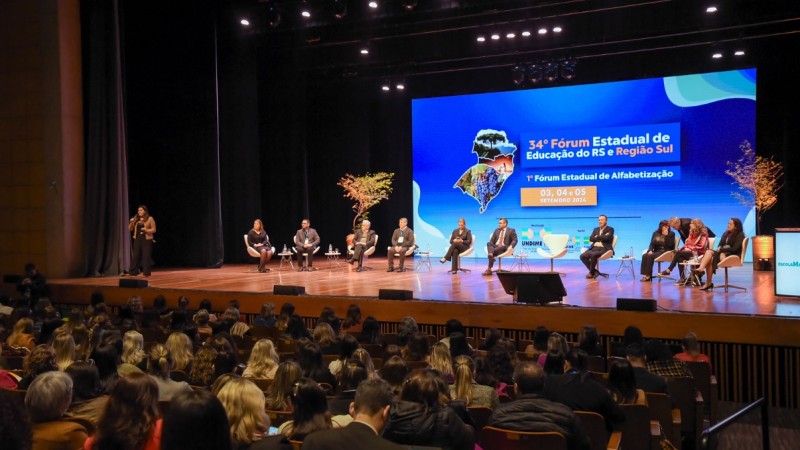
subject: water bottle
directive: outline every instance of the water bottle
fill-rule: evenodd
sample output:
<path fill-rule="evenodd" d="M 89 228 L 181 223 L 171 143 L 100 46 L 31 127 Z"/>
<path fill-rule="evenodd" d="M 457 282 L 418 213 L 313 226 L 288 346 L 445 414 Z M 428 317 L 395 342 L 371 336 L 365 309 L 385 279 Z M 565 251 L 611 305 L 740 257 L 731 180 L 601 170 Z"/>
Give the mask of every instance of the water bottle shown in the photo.
<path fill-rule="evenodd" d="M 430 247 L 429 243 L 426 247 L 426 252 L 429 256 L 431 251 L 430 249 Z"/>
<path fill-rule="evenodd" d="M 282 253 L 286 253 L 287 251 L 287 247 L 285 243 L 283 247 Z"/>
<path fill-rule="evenodd" d="M 634 256 L 634 248 L 631 246 L 629 250 L 628 258 L 633 258 Z"/>
<path fill-rule="evenodd" d="M 333 253 L 333 251 L 332 244 L 329 244 L 328 251 L 328 253 Z"/>

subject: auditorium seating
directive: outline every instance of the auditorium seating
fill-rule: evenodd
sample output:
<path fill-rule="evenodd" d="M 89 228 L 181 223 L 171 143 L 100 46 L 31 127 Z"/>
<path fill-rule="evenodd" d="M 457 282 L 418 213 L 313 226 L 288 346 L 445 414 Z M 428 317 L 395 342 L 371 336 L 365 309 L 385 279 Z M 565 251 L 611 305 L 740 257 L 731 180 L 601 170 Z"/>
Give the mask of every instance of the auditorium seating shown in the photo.
<path fill-rule="evenodd" d="M 478 441 L 483 450 L 524 450 L 537 449 L 560 450 L 567 450 L 566 438 L 561 433 L 553 432 L 521 432 L 508 430 L 487 426 L 482 429 L 478 434 Z"/>

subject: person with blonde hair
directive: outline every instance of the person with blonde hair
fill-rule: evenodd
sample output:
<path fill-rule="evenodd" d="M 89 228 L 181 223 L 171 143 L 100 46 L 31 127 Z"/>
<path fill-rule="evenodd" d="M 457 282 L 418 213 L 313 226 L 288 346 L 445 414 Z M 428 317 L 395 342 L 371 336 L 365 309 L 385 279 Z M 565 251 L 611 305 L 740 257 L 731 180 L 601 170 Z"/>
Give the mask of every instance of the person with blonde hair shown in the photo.
<path fill-rule="evenodd" d="M 453 382 L 454 380 L 453 364 L 448 346 L 442 342 L 438 342 L 433 346 L 429 361 L 429 367 L 439 372 L 444 379 L 448 382 Z"/>
<path fill-rule="evenodd" d="M 270 339 L 260 339 L 254 346 L 252 350 L 246 367 L 243 373 L 243 377 L 254 378 L 263 378 L 274 379 L 280 360 L 273 343 Z"/>
<path fill-rule="evenodd" d="M 276 371 L 274 379 L 266 394 L 266 408 L 271 410 L 282 411 L 289 411 L 293 410 L 292 397 L 294 385 L 302 376 L 302 370 L 298 364 L 293 361 L 286 361 L 280 363 Z"/>
<path fill-rule="evenodd" d="M 540 367 L 544 368 L 546 361 L 547 357 L 547 353 L 551 352 L 560 352 L 565 355 L 569 352 L 569 346 L 566 340 L 563 335 L 554 332 L 550 334 L 547 343 L 547 351 L 539 355 L 537 362 Z"/>
<path fill-rule="evenodd" d="M 709 236 L 707 228 L 701 219 L 697 218 L 691 220 L 690 225 L 690 232 L 688 237 L 685 241 L 683 246 L 676 252 L 668 268 L 659 274 L 663 276 L 668 276 L 674 268 L 682 262 L 690 260 L 696 255 L 702 256 L 708 248 L 708 240 Z M 680 274 L 680 280 L 675 284 L 685 285 L 687 281 L 683 272 L 683 266 L 679 266 Z"/>
<path fill-rule="evenodd" d="M 191 369 L 193 354 L 193 346 L 189 337 L 184 332 L 172 332 L 164 345 L 172 357 L 173 365 L 172 370 L 180 370 L 188 373 Z"/>
<path fill-rule="evenodd" d="M 143 338 L 142 334 L 134 330 L 130 330 L 123 335 L 123 349 L 121 357 L 121 361 L 136 366 L 142 370 L 146 370 L 147 362 L 146 355 L 143 348 Z"/>
<path fill-rule="evenodd" d="M 324 356 L 325 355 L 338 355 L 339 351 L 339 344 L 332 326 L 328 323 L 324 322 L 319 322 L 314 329 L 312 335 L 314 339 L 319 345 Z"/>
<path fill-rule="evenodd" d="M 263 392 L 252 382 L 244 378 L 236 378 L 230 380 L 222 387 L 217 395 L 225 410 L 230 427 L 231 438 L 236 447 L 246 447 L 266 437 L 270 426 L 270 421 L 265 411 L 265 398 Z"/>
<path fill-rule="evenodd" d="M 240 313 L 239 309 L 233 306 L 229 306 L 223 314 L 222 319 L 228 329 L 229 334 L 232 336 L 244 337 L 244 335 L 248 333 L 250 328 L 246 323 L 240 321 Z"/>
<path fill-rule="evenodd" d="M 75 361 L 87 361 L 90 357 L 91 353 L 94 348 L 92 341 L 92 335 L 89 329 L 86 325 L 79 323 L 73 327 L 71 333 L 75 343 Z"/>
<path fill-rule="evenodd" d="M 357 359 L 364 363 L 369 378 L 378 378 L 380 377 L 375 367 L 373 360 L 371 356 L 367 350 L 360 347 L 353 351 L 350 359 Z"/>
<path fill-rule="evenodd" d="M 159 395 L 159 401 L 170 401 L 174 395 L 180 392 L 191 390 L 191 387 L 184 381 L 177 382 L 170 378 L 170 372 L 172 368 L 173 361 L 169 352 L 165 346 L 161 344 L 155 344 L 150 349 L 148 356 L 148 372 L 154 379 L 158 385 Z"/>
<path fill-rule="evenodd" d="M 34 334 L 33 321 L 29 318 L 21 318 L 16 323 L 11 334 L 10 334 L 6 340 L 7 344 L 14 347 L 24 347 L 31 351 L 36 345 Z"/>
<path fill-rule="evenodd" d="M 67 332 L 62 332 L 57 335 L 54 340 L 52 345 L 56 353 L 56 361 L 59 371 L 65 371 L 75 360 L 75 343 L 72 335 Z"/>
<path fill-rule="evenodd" d="M 456 357 L 454 363 L 455 383 L 450 386 L 451 396 L 455 399 L 459 399 L 464 400 L 467 406 L 481 406 L 493 409 L 499 405 L 499 396 L 493 387 L 481 385 L 476 383 L 474 377 L 475 368 L 473 359 L 469 356 L 461 355 Z"/>

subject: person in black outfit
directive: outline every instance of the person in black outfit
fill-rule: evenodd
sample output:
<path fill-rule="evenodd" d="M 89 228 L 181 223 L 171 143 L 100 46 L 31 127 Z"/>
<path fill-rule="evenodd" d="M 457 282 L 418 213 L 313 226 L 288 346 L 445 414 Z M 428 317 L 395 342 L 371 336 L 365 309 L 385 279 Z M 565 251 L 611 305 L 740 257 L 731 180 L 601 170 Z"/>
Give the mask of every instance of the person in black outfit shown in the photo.
<path fill-rule="evenodd" d="M 590 239 L 592 246 L 581 253 L 580 258 L 589 271 L 585 278 L 590 279 L 597 278 L 601 273 L 596 269 L 598 258 L 608 251 L 613 251 L 613 246 L 614 228 L 607 225 L 607 215 L 599 215 L 598 220 L 599 226 L 593 229 Z"/>
<path fill-rule="evenodd" d="M 297 230 L 294 240 L 296 244 L 295 249 L 298 259 L 298 271 L 310 271 L 314 270 L 313 263 L 314 252 L 320 244 L 321 239 L 316 230 L 310 227 L 310 221 L 304 218 L 301 223 L 301 229 Z M 306 257 L 308 261 L 307 266 L 303 265 Z"/>
<path fill-rule="evenodd" d="M 356 270 L 358 272 L 362 271 L 363 259 L 363 255 L 365 251 L 375 246 L 377 241 L 375 230 L 370 230 L 371 221 L 363 220 L 360 229 L 356 230 L 353 239 L 353 256 L 346 261 L 351 265 L 355 262 L 359 263 Z"/>
<path fill-rule="evenodd" d="M 670 230 L 669 222 L 665 220 L 660 221 L 657 231 L 653 232 L 647 252 L 642 255 L 642 260 L 640 270 L 642 276 L 641 281 L 646 282 L 652 280 L 652 271 L 655 260 L 664 253 L 675 249 L 675 243 L 676 237 L 675 233 Z"/>
<path fill-rule="evenodd" d="M 45 276 L 39 272 L 37 267 L 34 263 L 30 262 L 25 265 L 25 274 L 17 285 L 17 289 L 25 298 L 30 299 L 32 303 L 38 301 L 39 298 L 48 296 L 48 288 Z"/>
<path fill-rule="evenodd" d="M 263 222 L 259 219 L 255 219 L 253 227 L 248 233 L 247 236 L 248 245 L 256 250 L 260 256 L 260 260 L 258 268 L 259 272 L 265 272 L 270 270 L 266 268 L 267 263 L 273 254 L 271 244 L 268 236 L 263 226 Z"/>
<path fill-rule="evenodd" d="M 459 266 L 459 255 L 463 253 L 469 249 L 472 243 L 472 235 L 470 230 L 466 228 L 466 223 L 464 218 L 458 218 L 458 228 L 451 233 L 450 244 L 451 244 L 444 257 L 440 259 L 441 264 L 452 260 L 451 270 L 450 273 L 455 274 L 458 272 Z"/>
<path fill-rule="evenodd" d="M 138 275 L 140 266 L 144 276 L 148 278 L 151 274 L 152 251 L 156 229 L 156 224 L 154 218 L 150 216 L 146 205 L 140 205 L 137 210 L 137 214 L 129 220 L 129 231 L 132 232 L 133 244 L 133 253 L 131 257 L 131 262 L 128 273 L 133 276 Z"/>
<path fill-rule="evenodd" d="M 638 344 L 630 344 L 626 349 L 626 359 L 630 362 L 633 367 L 636 381 L 636 388 L 644 390 L 645 392 L 668 393 L 666 380 L 660 376 L 649 372 L 646 368 L 646 356 L 643 345 Z"/>
<path fill-rule="evenodd" d="M 487 276 L 492 275 L 492 268 L 495 261 L 496 257 L 504 253 L 510 248 L 516 247 L 518 241 L 515 229 L 508 227 L 508 220 L 505 218 L 500 218 L 498 222 L 498 228 L 495 229 L 487 244 L 488 264 L 487 268 L 482 274 Z"/>
<path fill-rule="evenodd" d="M 713 289 L 712 277 L 716 270 L 721 259 L 730 255 L 740 255 L 742 251 L 742 247 L 744 239 L 743 225 L 739 218 L 731 218 L 728 223 L 726 231 L 722 236 L 715 251 L 711 249 L 706 250 L 705 254 L 701 260 L 700 264 L 697 269 L 692 270 L 693 274 L 701 275 L 704 270 L 708 278 L 701 290 L 706 290 Z"/>

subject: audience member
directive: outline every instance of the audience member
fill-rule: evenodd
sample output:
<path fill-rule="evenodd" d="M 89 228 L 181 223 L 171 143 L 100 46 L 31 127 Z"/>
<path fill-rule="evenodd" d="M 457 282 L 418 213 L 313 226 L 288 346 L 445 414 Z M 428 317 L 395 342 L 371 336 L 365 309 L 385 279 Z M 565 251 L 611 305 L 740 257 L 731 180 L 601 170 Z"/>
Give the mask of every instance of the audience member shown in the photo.
<path fill-rule="evenodd" d="M 493 327 L 488 329 L 484 337 L 484 342 L 479 346 L 479 350 L 487 351 L 491 349 L 495 344 L 502 336 L 501 332 L 497 328 Z"/>
<path fill-rule="evenodd" d="M 361 320 L 361 310 L 359 306 L 355 304 L 351 304 L 348 308 L 345 318 L 341 326 L 341 330 L 345 332 L 351 332 L 356 333 L 362 331 L 363 326 Z"/>
<path fill-rule="evenodd" d="M 205 346 L 198 350 L 194 357 L 188 377 L 189 383 L 193 386 L 209 387 L 215 381 L 215 363 L 218 353 L 213 347 Z"/>
<path fill-rule="evenodd" d="M 665 377 L 688 377 L 693 378 L 684 361 L 678 359 L 674 359 L 670 349 L 658 339 L 650 339 L 645 345 L 644 351 L 647 357 L 646 368 L 652 373 Z"/>
<path fill-rule="evenodd" d="M 238 357 L 237 352 L 228 334 L 226 333 L 218 333 L 211 342 L 211 347 L 217 351 L 217 356 L 214 363 L 215 371 L 215 378 L 226 373 L 235 373 L 238 365 Z"/>
<path fill-rule="evenodd" d="M 461 321 L 457 319 L 449 319 L 445 324 L 445 337 L 439 341 L 450 347 L 450 338 L 453 333 L 461 333 L 465 335 L 466 331 Z"/>
<path fill-rule="evenodd" d="M 349 359 L 342 370 L 339 382 L 337 396 L 328 400 L 328 406 L 332 415 L 344 415 L 349 414 L 350 403 L 354 400 L 357 387 L 360 383 L 369 378 L 369 374 L 363 362 L 357 359 Z"/>
<path fill-rule="evenodd" d="M 329 371 L 335 376 L 338 376 L 345 361 L 351 358 L 354 351 L 359 348 L 359 344 L 356 338 L 350 334 L 343 334 L 339 343 L 339 359 L 330 362 L 328 366 Z"/>
<path fill-rule="evenodd" d="M 110 392 L 118 377 L 117 366 L 121 362 L 117 348 L 113 345 L 109 343 L 104 343 L 95 348 L 91 355 L 91 358 L 98 370 L 102 392 L 106 393 Z"/>
<path fill-rule="evenodd" d="M 608 388 L 613 400 L 619 404 L 646 404 L 645 391 L 636 388 L 636 377 L 633 367 L 629 361 L 617 359 L 613 361 L 609 369 Z"/>
<path fill-rule="evenodd" d="M 93 348 L 90 331 L 82 322 L 72 327 L 72 332 L 71 332 L 75 345 L 75 361 L 87 361 L 90 357 Z"/>
<path fill-rule="evenodd" d="M 624 331 L 622 342 L 612 342 L 611 355 L 618 357 L 626 357 L 626 351 L 628 346 L 632 344 L 639 344 L 643 349 L 645 342 L 641 331 L 638 327 L 630 325 Z"/>
<path fill-rule="evenodd" d="M 265 411 L 265 400 L 263 392 L 252 382 L 244 378 L 236 378 L 228 381 L 220 390 L 217 396 L 226 413 L 230 429 L 230 436 L 235 448 L 248 448 L 256 442 L 261 440 L 267 436 L 270 425 L 270 421 Z"/>
<path fill-rule="evenodd" d="M 193 347 L 192 342 L 188 336 L 185 333 L 177 331 L 170 334 L 164 345 L 173 360 L 172 370 L 179 370 L 185 372 L 190 372 L 193 358 Z"/>
<path fill-rule="evenodd" d="M 16 322 L 12 332 L 6 340 L 6 344 L 15 347 L 24 347 L 32 350 L 36 345 L 36 341 L 34 335 L 34 324 L 32 319 L 26 317 L 20 319 Z"/>
<path fill-rule="evenodd" d="M 45 345 L 38 345 L 32 350 L 30 354 L 25 357 L 23 365 L 25 374 L 18 384 L 18 389 L 23 390 L 27 389 L 38 376 L 47 372 L 59 370 L 56 363 L 56 354 L 52 347 Z"/>
<path fill-rule="evenodd" d="M 59 333 L 55 338 L 52 346 L 56 353 L 56 362 L 58 369 L 63 372 L 75 361 L 75 343 L 72 335 L 65 331 L 66 332 Z"/>
<path fill-rule="evenodd" d="M 170 401 L 175 394 L 191 390 L 191 388 L 186 381 L 175 381 L 170 378 L 170 373 L 173 363 L 172 357 L 164 345 L 160 344 L 154 344 L 150 349 L 148 356 L 148 366 L 149 372 L 158 386 L 158 401 Z"/>
<path fill-rule="evenodd" d="M 417 332 L 411 336 L 403 350 L 403 358 L 409 361 L 428 361 L 430 352 L 430 342 L 427 334 L 422 332 Z"/>
<path fill-rule="evenodd" d="M 487 361 L 493 374 L 498 381 L 507 385 L 513 384 L 514 359 L 505 345 L 500 345 L 501 339 L 489 352 L 487 356 Z"/>
<path fill-rule="evenodd" d="M 380 373 L 382 379 L 384 379 L 390 386 L 395 395 L 399 395 L 406 377 L 409 371 L 405 361 L 402 357 L 395 355 L 385 360 Z"/>
<path fill-rule="evenodd" d="M 287 302 L 281 306 L 279 317 L 275 326 L 282 332 L 282 336 L 288 338 L 296 340 L 302 337 L 313 339 L 313 337 L 306 327 L 301 318 L 295 314 L 295 306 L 293 303 Z"/>
<path fill-rule="evenodd" d="M 232 306 L 229 306 L 225 311 L 223 315 L 222 320 L 225 325 L 226 331 L 232 336 L 242 337 L 249 333 L 250 326 L 240 320 L 240 313 L 239 309 Z"/>
<path fill-rule="evenodd" d="M 295 383 L 293 394 L 294 407 L 291 420 L 283 423 L 279 428 L 279 432 L 292 440 L 304 440 L 309 434 L 319 431 L 347 425 L 351 420 L 338 423 L 334 423 L 329 409 L 325 392 L 315 380 L 304 377 Z"/>
<path fill-rule="evenodd" d="M 455 381 L 453 369 L 453 364 L 449 347 L 442 342 L 438 342 L 433 346 L 429 360 L 429 367 L 434 370 L 436 370 L 449 384 Z"/>
<path fill-rule="evenodd" d="M 334 335 L 338 335 L 341 327 L 342 320 L 336 316 L 335 310 L 329 306 L 325 306 L 322 310 L 319 318 L 317 322 L 317 326 L 321 323 L 327 323 L 332 328 Z"/>
<path fill-rule="evenodd" d="M 72 450 L 81 448 L 86 440 L 88 435 L 86 428 L 80 424 L 63 419 L 71 403 L 73 383 L 71 378 L 65 373 L 57 371 L 51 371 L 40 375 L 32 382 L 25 395 L 25 405 L 31 417 L 33 449 Z"/>
<path fill-rule="evenodd" d="M 5 448 L 11 449 L 28 450 L 32 450 L 32 432 L 29 414 L 19 396 L 5 389 L 0 389 L 0 440 Z"/>
<path fill-rule="evenodd" d="M 82 418 L 90 421 L 96 427 L 108 400 L 108 396 L 104 394 L 97 367 L 88 362 L 81 361 L 74 363 L 67 368 L 65 372 L 73 381 L 72 401 L 67 412 L 68 417 Z"/>
<path fill-rule="evenodd" d="M 35 301 L 48 295 L 48 286 L 45 276 L 39 272 L 37 267 L 34 263 L 30 262 L 24 266 L 25 272 L 17 286 L 17 289 L 23 297 L 32 301 Z"/>
<path fill-rule="evenodd" d="M 270 379 L 274 378 L 278 366 L 280 362 L 279 356 L 272 341 L 268 339 L 260 339 L 254 346 L 250 355 L 247 366 L 243 373 L 243 377 L 254 378 L 265 378 Z"/>
<path fill-rule="evenodd" d="M 398 329 L 397 338 L 396 344 L 401 347 L 405 347 L 412 336 L 419 331 L 418 325 L 414 318 L 410 316 L 405 316 L 407 317 L 402 318 L 398 325 Z"/>
<path fill-rule="evenodd" d="M 626 352 L 626 358 L 631 364 L 635 375 L 636 387 L 646 392 L 667 393 L 667 384 L 664 378 L 648 371 L 646 367 L 646 355 L 642 346 L 635 343 L 628 346 Z"/>
<path fill-rule="evenodd" d="M 468 356 L 461 355 L 456 357 L 454 362 L 455 382 L 450 388 L 452 398 L 463 400 L 467 406 L 481 406 L 493 409 L 499 405 L 499 398 L 497 392 L 491 387 L 478 384 L 475 380 L 474 376 L 475 368 L 473 359 Z"/>
<path fill-rule="evenodd" d="M 399 444 L 429 446 L 458 450 L 473 450 L 475 442 L 474 432 L 472 428 L 465 424 L 455 411 L 443 403 L 437 376 L 429 369 L 419 369 L 412 372 L 404 385 L 399 399 L 390 410 L 390 421 L 384 433 L 384 438 Z"/>
<path fill-rule="evenodd" d="M 275 373 L 275 377 L 266 394 L 266 408 L 270 410 L 281 411 L 291 411 L 293 408 L 292 396 L 295 383 L 302 377 L 302 370 L 298 364 L 293 361 L 286 361 L 280 363 Z"/>
<path fill-rule="evenodd" d="M 465 335 L 460 332 L 455 332 L 450 335 L 450 341 L 449 349 L 451 357 L 454 358 L 458 356 L 473 356 L 474 350 L 470 346 Z M 495 346 L 496 344 L 501 341 L 499 340 L 495 342 Z"/>
<path fill-rule="evenodd" d="M 682 339 L 682 344 L 683 352 L 674 355 L 674 358 L 686 362 L 706 362 L 711 370 L 711 361 L 708 355 L 701 353 L 696 333 L 690 332 Z"/>
<path fill-rule="evenodd" d="M 363 321 L 362 330 L 357 338 L 360 343 L 378 345 L 385 347 L 386 343 L 384 338 L 380 330 L 380 322 L 373 316 L 369 316 Z"/>
<path fill-rule="evenodd" d="M 597 328 L 593 325 L 584 325 L 579 333 L 578 340 L 578 347 L 585 352 L 589 356 L 605 356 L 605 353 L 600 344 L 599 334 Z"/>
<path fill-rule="evenodd" d="M 336 378 L 325 365 L 320 346 L 316 342 L 303 338 L 298 343 L 296 353 L 297 362 L 302 369 L 303 376 L 310 378 L 320 383 L 326 383 L 332 386 L 336 386 Z"/>
<path fill-rule="evenodd" d="M 171 401 L 169 411 L 164 415 L 161 445 L 160 450 L 232 450 L 230 427 L 226 413 L 220 401 L 210 391 L 188 391 L 176 395 Z"/>
<path fill-rule="evenodd" d="M 544 367 L 546 360 L 547 354 L 551 351 L 559 351 L 565 355 L 569 352 L 569 346 L 566 341 L 563 335 L 554 332 L 549 335 L 547 342 L 547 352 L 540 354 L 537 362 L 540 367 Z"/>
<path fill-rule="evenodd" d="M 319 322 L 312 333 L 314 339 L 319 345 L 323 355 L 339 355 L 339 343 L 331 325 L 325 322 Z"/>
<path fill-rule="evenodd" d="M 146 354 L 143 348 L 143 338 L 142 334 L 136 331 L 129 331 L 125 333 L 123 340 L 123 349 L 121 357 L 121 361 L 136 366 L 142 370 L 146 370 L 147 364 Z"/>
<path fill-rule="evenodd" d="M 261 311 L 260 315 L 254 318 L 253 323 L 253 327 L 275 327 L 277 322 L 277 318 L 275 316 L 275 312 L 276 304 L 269 302 L 262 304 Z"/>
<path fill-rule="evenodd" d="M 390 386 L 386 381 L 379 379 L 363 381 L 356 390 L 354 402 L 350 404 L 349 410 L 354 419 L 348 426 L 337 430 L 324 430 L 311 434 L 303 441 L 303 450 L 338 450 L 344 448 L 352 450 L 402 450 L 406 448 L 383 439 L 380 435 L 388 424 L 390 407 L 393 401 L 393 396 Z"/>
<path fill-rule="evenodd" d="M 552 350 L 547 353 L 543 370 L 546 375 L 559 375 L 564 373 L 564 368 L 566 361 L 566 355 L 559 350 Z"/>
<path fill-rule="evenodd" d="M 376 368 L 372 358 L 368 351 L 362 348 L 357 348 L 353 353 L 351 359 L 356 359 L 362 362 L 366 369 L 369 378 L 375 378 L 380 376 Z"/>
<path fill-rule="evenodd" d="M 498 406 L 489 421 L 488 425 L 499 428 L 527 432 L 559 432 L 566 438 L 568 450 L 589 450 L 590 442 L 573 410 L 565 405 L 547 399 L 543 392 L 545 385 L 545 374 L 539 365 L 529 362 L 521 362 L 514 370 L 514 385 L 517 396 L 515 400 Z"/>

